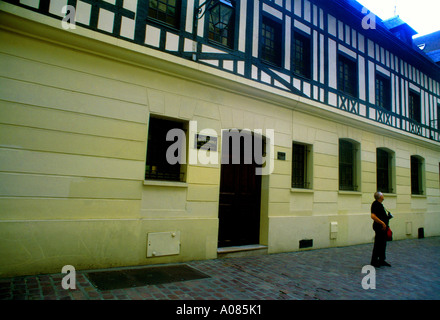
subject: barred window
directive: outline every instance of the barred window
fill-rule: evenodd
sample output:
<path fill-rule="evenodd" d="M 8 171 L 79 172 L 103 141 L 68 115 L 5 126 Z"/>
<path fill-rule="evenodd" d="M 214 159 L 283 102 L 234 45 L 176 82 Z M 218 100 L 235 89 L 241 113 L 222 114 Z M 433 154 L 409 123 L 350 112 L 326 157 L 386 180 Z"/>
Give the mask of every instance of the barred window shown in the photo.
<path fill-rule="evenodd" d="M 344 139 L 340 139 L 339 142 L 339 190 L 344 191 L 358 191 L 358 187 L 359 183 L 358 179 L 359 177 L 358 172 L 358 146 L 353 142 Z"/>
<path fill-rule="evenodd" d="M 311 189 L 311 177 L 312 175 L 310 170 L 312 165 L 311 160 L 311 152 L 312 146 L 304 144 L 292 142 L 292 188 Z"/>
<path fill-rule="evenodd" d="M 377 190 L 387 193 L 393 193 L 393 179 L 392 160 L 393 156 L 392 152 L 390 152 L 384 149 L 378 148 L 376 154 L 376 166 L 377 186 Z"/>
<path fill-rule="evenodd" d="M 420 195 L 424 194 L 423 189 L 423 158 L 422 158 L 418 156 L 411 156 L 410 170 L 411 172 L 411 193 L 414 195 Z"/>
<path fill-rule="evenodd" d="M 172 164 L 167 159 L 167 149 L 177 141 L 167 141 L 167 135 L 170 130 L 177 129 L 184 131 L 185 127 L 185 123 L 160 118 L 150 117 L 148 133 L 148 140 L 146 162 L 145 179 L 173 181 L 184 181 L 184 175 L 186 168 L 185 164 L 176 163 Z M 186 148 L 186 141 L 185 141 L 181 148 Z M 186 159 L 182 159 L 181 163 L 186 163 Z"/>

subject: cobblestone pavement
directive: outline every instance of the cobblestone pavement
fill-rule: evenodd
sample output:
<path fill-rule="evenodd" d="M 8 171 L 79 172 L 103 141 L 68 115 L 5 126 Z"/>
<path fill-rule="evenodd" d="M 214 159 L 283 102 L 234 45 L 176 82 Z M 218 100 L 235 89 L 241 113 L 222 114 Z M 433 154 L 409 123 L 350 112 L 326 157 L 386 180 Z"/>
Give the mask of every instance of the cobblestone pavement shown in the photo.
<path fill-rule="evenodd" d="M 376 289 L 362 289 L 362 281 L 365 276 L 372 276 L 372 273 L 362 273 L 362 268 L 370 262 L 372 244 L 367 244 L 352 246 L 248 257 L 194 261 L 185 263 L 211 277 L 203 279 L 124 289 L 101 291 L 97 290 L 88 279 L 84 271 L 76 270 L 76 290 L 64 290 L 61 284 L 64 273 L 0 279 L 0 299 L 5 300 L 316 300 L 381 300 L 385 299 L 410 300 L 440 300 L 440 237 L 395 241 L 388 243 L 387 252 L 387 259 L 393 267 L 383 267 L 376 269 Z"/>

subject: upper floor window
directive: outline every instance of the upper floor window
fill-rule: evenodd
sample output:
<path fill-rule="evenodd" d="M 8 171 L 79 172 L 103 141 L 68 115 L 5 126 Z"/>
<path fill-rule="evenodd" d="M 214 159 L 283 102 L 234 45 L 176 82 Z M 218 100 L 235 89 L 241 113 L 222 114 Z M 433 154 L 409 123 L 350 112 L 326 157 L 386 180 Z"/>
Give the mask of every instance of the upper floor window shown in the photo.
<path fill-rule="evenodd" d="M 359 157 L 359 145 L 355 142 L 343 139 L 339 139 L 339 190 L 346 191 L 358 191 L 359 181 L 360 176 L 359 165 L 360 162 Z"/>
<path fill-rule="evenodd" d="M 214 41 L 230 48 L 233 48 L 234 44 L 234 40 L 235 14 L 232 1 L 224 0 L 220 0 L 220 3 L 212 8 L 209 14 L 209 25 L 208 38 Z"/>
<path fill-rule="evenodd" d="M 338 90 L 350 95 L 353 97 L 357 97 L 358 80 L 356 62 L 342 55 L 338 55 Z"/>
<path fill-rule="evenodd" d="M 180 16 L 181 0 L 149 0 L 148 17 L 156 19 L 169 25 L 176 28 L 179 28 L 180 20 Z"/>
<path fill-rule="evenodd" d="M 266 61 L 277 66 L 281 66 L 282 54 L 282 27 L 281 23 L 275 21 L 267 17 L 263 16 L 261 30 L 261 58 Z"/>
<path fill-rule="evenodd" d="M 409 111 L 408 109 L 409 115 L 408 113 L 409 118 L 415 121 L 420 123 L 421 121 L 421 99 L 420 94 L 411 90 L 409 91 L 408 100 L 408 105 Z"/>
<path fill-rule="evenodd" d="M 376 99 L 376 106 L 382 108 L 386 109 L 387 111 L 391 111 L 391 83 L 390 79 L 380 75 L 376 73 L 375 93 Z"/>
<path fill-rule="evenodd" d="M 297 32 L 294 32 L 294 50 L 293 61 L 294 65 L 293 68 L 294 72 L 307 78 L 311 78 L 311 40 L 307 37 Z"/>

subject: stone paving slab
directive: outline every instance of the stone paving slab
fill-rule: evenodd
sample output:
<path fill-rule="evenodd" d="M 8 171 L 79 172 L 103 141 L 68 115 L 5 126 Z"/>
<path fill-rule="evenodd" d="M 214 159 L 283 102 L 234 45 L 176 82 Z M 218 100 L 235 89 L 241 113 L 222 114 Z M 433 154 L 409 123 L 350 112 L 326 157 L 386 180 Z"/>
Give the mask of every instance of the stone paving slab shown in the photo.
<path fill-rule="evenodd" d="M 362 268 L 369 264 L 372 248 L 370 244 L 248 257 L 193 261 L 186 264 L 210 276 L 204 279 L 115 290 L 101 291 L 95 288 L 86 276 L 86 271 L 76 270 L 76 289 L 63 290 L 61 283 L 65 273 L 28 276 L 0 279 L 0 300 L 208 300 L 366 300 L 440 300 L 440 236 L 422 239 L 406 240 L 388 242 L 387 259 L 393 266 L 374 269 L 376 276 L 376 289 L 363 290 L 362 281 L 365 276 L 372 276 L 372 272 L 362 274 Z"/>

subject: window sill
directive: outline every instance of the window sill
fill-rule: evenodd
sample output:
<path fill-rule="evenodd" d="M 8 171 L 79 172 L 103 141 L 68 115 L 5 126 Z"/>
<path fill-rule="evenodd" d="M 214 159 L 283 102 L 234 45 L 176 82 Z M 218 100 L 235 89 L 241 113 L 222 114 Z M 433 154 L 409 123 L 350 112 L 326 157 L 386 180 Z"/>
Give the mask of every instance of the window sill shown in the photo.
<path fill-rule="evenodd" d="M 144 180 L 143 185 L 146 186 L 168 187 L 172 187 L 187 188 L 188 186 L 189 185 L 185 182 L 168 181 L 154 180 Z"/>
<path fill-rule="evenodd" d="M 282 65 L 275 62 L 274 62 L 261 58 L 261 62 L 268 66 L 272 68 L 275 68 L 280 71 L 284 69 L 283 68 Z"/>
<path fill-rule="evenodd" d="M 304 81 L 310 82 L 312 81 L 311 76 L 309 76 L 293 71 L 293 74 L 297 77 L 295 78 L 299 78 Z"/>
<path fill-rule="evenodd" d="M 177 27 L 171 24 L 165 22 L 156 18 L 150 17 L 148 16 L 146 20 L 146 22 L 156 27 L 160 27 L 168 29 L 176 32 L 180 32 L 180 29 Z"/>
<path fill-rule="evenodd" d="M 397 194 L 395 193 L 384 193 L 386 192 L 383 193 L 384 197 L 397 197 Z"/>
<path fill-rule="evenodd" d="M 428 197 L 424 194 L 418 195 L 420 194 L 411 194 L 411 197 L 416 198 L 426 198 Z"/>
<path fill-rule="evenodd" d="M 216 41 L 217 40 L 209 39 L 208 37 L 208 44 L 214 47 L 219 50 L 226 51 L 230 53 L 233 53 L 235 50 L 235 46 L 231 48 L 231 47 L 228 46 Z"/>
<path fill-rule="evenodd" d="M 309 189 L 295 188 L 291 188 L 291 192 L 294 193 L 314 193 L 314 190 L 313 189 Z"/>
<path fill-rule="evenodd" d="M 362 192 L 358 191 L 343 191 L 339 190 L 338 193 L 340 195 L 349 195 L 362 196 Z"/>
<path fill-rule="evenodd" d="M 359 100 L 359 96 L 358 94 L 354 94 L 354 95 L 348 92 L 347 92 L 340 88 L 338 88 L 339 93 L 345 96 L 345 98 L 353 99 L 355 100 Z"/>

